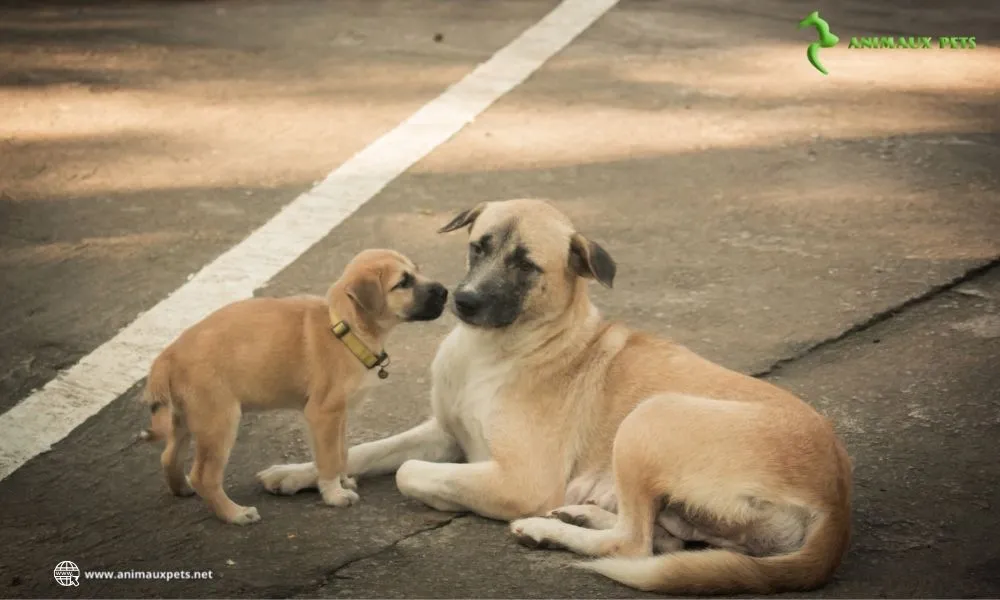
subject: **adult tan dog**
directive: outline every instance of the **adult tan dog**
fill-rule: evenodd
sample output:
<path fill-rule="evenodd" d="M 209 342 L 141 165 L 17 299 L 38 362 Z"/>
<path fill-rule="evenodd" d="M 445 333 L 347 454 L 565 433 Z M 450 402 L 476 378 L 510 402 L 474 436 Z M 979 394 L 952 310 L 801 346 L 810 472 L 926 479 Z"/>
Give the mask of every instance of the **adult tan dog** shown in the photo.
<path fill-rule="evenodd" d="M 453 295 L 453 308 L 461 322 L 442 343 L 433 364 L 432 418 L 406 433 L 349 449 L 348 473 L 361 476 L 394 471 L 401 492 L 443 511 L 471 511 L 486 517 L 511 521 L 513 535 L 528 545 L 560 547 L 601 559 L 580 565 L 637 588 L 672 593 L 764 593 L 815 588 L 830 580 L 850 540 L 851 463 L 829 422 L 797 397 L 768 383 L 721 367 L 674 343 L 603 319 L 587 295 L 588 280 L 611 286 L 617 269 L 605 249 L 577 232 L 568 218 L 543 201 L 518 200 L 484 204 L 460 214 L 441 231 L 469 228 L 468 271 Z M 293 485 L 309 484 L 310 464 L 277 467 Z M 708 543 L 708 550 L 682 550 L 685 541 Z"/>
<path fill-rule="evenodd" d="M 382 349 L 390 331 L 401 322 L 434 320 L 442 314 L 448 293 L 444 286 L 423 276 L 409 258 L 390 250 L 365 250 L 352 259 L 325 297 L 253 298 L 227 305 L 185 331 L 152 364 L 144 396 L 153 413 L 152 424 L 143 437 L 149 440 L 167 440 L 160 460 L 170 490 L 179 497 L 197 493 L 224 522 L 243 525 L 261 520 L 257 508 L 236 505 L 223 490 L 223 473 L 236 437 L 242 411 L 287 408 L 304 410 L 318 473 L 318 486 L 325 504 L 342 507 L 358 501 L 355 482 L 344 473 L 347 453 L 345 430 L 348 410 L 374 384 L 386 376 L 387 355 Z M 196 451 L 189 479 L 183 474 L 184 454 L 193 436 Z M 280 485 L 267 488 L 276 494 L 283 491 Z"/>

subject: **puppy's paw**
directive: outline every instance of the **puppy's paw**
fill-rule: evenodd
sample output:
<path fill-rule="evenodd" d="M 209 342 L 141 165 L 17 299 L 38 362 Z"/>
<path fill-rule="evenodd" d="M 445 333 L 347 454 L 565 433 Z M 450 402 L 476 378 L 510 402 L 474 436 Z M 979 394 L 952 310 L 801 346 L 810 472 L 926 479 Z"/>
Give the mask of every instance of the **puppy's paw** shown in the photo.
<path fill-rule="evenodd" d="M 551 527 L 554 523 L 551 519 L 544 517 L 532 517 L 513 521 L 510 525 L 510 530 L 518 543 L 532 549 L 562 549 L 565 547 L 553 540 Z"/>
<path fill-rule="evenodd" d="M 356 479 L 352 477 L 346 475 L 342 475 L 340 478 L 342 487 L 351 490 L 358 490 L 358 485 Z"/>
<path fill-rule="evenodd" d="M 172 494 L 178 497 L 189 497 L 195 495 L 196 492 L 191 484 L 189 477 L 185 476 L 183 480 L 178 484 L 168 481 L 168 485 L 170 486 L 170 490 Z"/>
<path fill-rule="evenodd" d="M 322 495 L 324 503 L 328 505 L 342 508 L 354 505 L 361 500 L 359 496 L 354 490 L 342 488 L 329 489 L 323 490 Z"/>
<path fill-rule="evenodd" d="M 316 476 L 315 469 L 311 463 L 299 465 L 293 464 L 272 466 L 257 473 L 257 478 L 269 493 L 281 495 L 293 495 L 302 490 L 316 487 Z"/>
<path fill-rule="evenodd" d="M 244 526 L 261 521 L 261 517 L 256 507 L 238 507 L 241 509 L 228 519 L 229 523 L 236 525 Z"/>

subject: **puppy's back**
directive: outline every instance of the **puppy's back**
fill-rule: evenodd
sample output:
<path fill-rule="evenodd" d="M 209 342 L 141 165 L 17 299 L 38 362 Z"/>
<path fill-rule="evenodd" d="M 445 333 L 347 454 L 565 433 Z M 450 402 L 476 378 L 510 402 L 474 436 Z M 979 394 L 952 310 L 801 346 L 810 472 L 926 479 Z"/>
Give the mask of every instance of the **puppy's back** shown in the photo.
<path fill-rule="evenodd" d="M 286 398 L 294 406 L 307 392 L 308 380 L 306 354 L 309 341 L 307 332 L 319 318 L 328 320 L 325 301 L 321 297 L 300 296 L 287 298 L 256 298 L 235 302 L 219 309 L 185 331 L 163 352 L 158 360 L 168 360 L 176 387 L 194 392 L 214 387 L 225 387 L 225 392 L 235 395 L 241 402 L 253 404 L 256 397 Z"/>

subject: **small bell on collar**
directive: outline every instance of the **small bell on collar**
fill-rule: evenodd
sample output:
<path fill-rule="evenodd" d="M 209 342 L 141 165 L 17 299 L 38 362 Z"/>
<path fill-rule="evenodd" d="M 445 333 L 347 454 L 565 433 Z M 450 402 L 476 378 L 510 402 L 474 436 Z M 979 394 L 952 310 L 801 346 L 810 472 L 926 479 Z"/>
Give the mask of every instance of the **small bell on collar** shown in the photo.
<path fill-rule="evenodd" d="M 388 355 L 383 353 L 383 357 L 379 364 L 379 368 L 377 374 L 379 378 L 383 380 L 388 378 L 389 374 L 385 368 L 390 365 L 390 360 Z"/>

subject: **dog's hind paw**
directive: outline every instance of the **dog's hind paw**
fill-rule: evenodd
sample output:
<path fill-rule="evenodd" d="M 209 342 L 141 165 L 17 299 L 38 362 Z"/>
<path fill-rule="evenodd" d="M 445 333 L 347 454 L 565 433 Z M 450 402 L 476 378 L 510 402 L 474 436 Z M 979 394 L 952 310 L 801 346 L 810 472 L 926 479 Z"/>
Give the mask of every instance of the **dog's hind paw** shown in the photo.
<path fill-rule="evenodd" d="M 576 514 L 560 509 L 556 509 L 547 514 L 547 518 L 555 518 L 565 523 L 576 526 L 586 528 L 590 528 L 589 520 L 587 516 L 583 514 Z"/>
<path fill-rule="evenodd" d="M 516 541 L 523 546 L 533 549 L 564 549 L 565 547 L 551 539 L 547 530 L 548 526 L 551 525 L 551 520 L 544 517 L 534 517 L 530 518 L 515 520 L 510 525 L 510 530 Z"/>
<path fill-rule="evenodd" d="M 592 504 L 564 506 L 553 510 L 546 515 L 550 518 L 555 518 L 565 523 L 588 529 L 609 529 L 614 526 L 617 520 L 617 515 L 605 510 L 599 506 Z"/>

